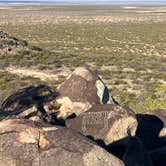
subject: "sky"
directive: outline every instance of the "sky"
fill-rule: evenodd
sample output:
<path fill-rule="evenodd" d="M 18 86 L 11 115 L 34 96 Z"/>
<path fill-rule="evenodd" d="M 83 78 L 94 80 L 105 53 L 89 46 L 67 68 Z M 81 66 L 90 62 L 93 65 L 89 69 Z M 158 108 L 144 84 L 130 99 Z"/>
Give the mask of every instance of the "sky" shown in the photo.
<path fill-rule="evenodd" d="M 98 2 L 105 2 L 105 1 L 109 2 L 110 1 L 111 2 L 112 1 L 116 2 L 114 1 L 122 1 L 120 2 L 124 1 L 128 2 L 131 1 L 129 2 L 142 1 L 147 1 L 145 2 L 149 1 L 156 2 L 162 2 L 160 1 L 166 2 L 166 0 L 19 0 L 22 1 L 44 1 L 42 2 L 46 1 L 50 1 L 54 2 L 58 1 L 58 2 L 62 1 L 62 2 L 66 1 L 73 2 L 80 2 L 78 1 L 85 2 L 90 2 L 88 1 L 93 2 L 91 1 Z M 18 1 L 16 0 L 2 0 L 5 1 Z"/>

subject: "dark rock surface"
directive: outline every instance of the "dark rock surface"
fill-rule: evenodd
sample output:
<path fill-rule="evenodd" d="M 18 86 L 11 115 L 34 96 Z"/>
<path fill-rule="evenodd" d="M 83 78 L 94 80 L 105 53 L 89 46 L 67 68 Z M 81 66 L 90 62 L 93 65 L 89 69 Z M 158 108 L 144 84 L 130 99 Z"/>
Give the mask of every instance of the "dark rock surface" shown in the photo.
<path fill-rule="evenodd" d="M 0 119 L 9 118 L 13 117 L 18 118 L 30 119 L 36 117 L 40 120 L 44 121 L 48 121 L 49 115 L 43 108 L 45 103 L 50 101 L 56 98 L 58 94 L 56 92 L 52 91 L 50 87 L 43 85 L 39 85 L 37 86 L 32 86 L 22 89 L 8 97 L 2 104 L 0 114 Z"/>

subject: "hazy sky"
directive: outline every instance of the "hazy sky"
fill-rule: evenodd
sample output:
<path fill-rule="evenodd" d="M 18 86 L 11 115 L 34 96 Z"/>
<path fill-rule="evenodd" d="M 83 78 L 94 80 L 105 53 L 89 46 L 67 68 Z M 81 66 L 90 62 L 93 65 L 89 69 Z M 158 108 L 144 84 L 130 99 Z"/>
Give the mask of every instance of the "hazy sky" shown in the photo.
<path fill-rule="evenodd" d="M 62 3 L 66 2 L 73 3 L 80 3 L 78 2 L 85 3 L 83 2 L 87 3 L 89 2 L 90 3 L 110 3 L 108 2 L 112 3 L 111 2 L 115 3 L 115 2 L 130 3 L 139 2 L 158 3 L 158 2 L 160 3 L 164 2 L 162 3 L 166 3 L 166 0 L 0 0 L 1 1 L 6 2 L 10 2 L 8 1 L 12 2 L 19 1 L 25 2 L 24 1 L 28 2 L 26 1 L 33 2 L 56 2 L 61 3 L 62 1 Z"/>

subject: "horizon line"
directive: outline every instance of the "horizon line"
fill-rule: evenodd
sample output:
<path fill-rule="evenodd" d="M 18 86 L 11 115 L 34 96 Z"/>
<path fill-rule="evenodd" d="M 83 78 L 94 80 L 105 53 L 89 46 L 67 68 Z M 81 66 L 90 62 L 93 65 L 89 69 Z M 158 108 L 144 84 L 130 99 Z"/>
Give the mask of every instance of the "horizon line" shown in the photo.
<path fill-rule="evenodd" d="M 166 0 L 162 0 L 155 2 L 157 1 L 151 0 L 144 0 L 146 1 L 140 0 L 128 1 L 124 0 L 120 0 L 116 1 L 117 0 L 108 1 L 110 0 L 101 1 L 97 1 L 93 0 L 85 1 L 80 0 L 76 1 L 76 0 L 75 1 L 69 0 L 56 1 L 50 0 L 6 0 L 8 1 L 4 0 L 0 0 L 0 3 L 14 4 L 18 3 L 23 4 L 166 4 Z"/>

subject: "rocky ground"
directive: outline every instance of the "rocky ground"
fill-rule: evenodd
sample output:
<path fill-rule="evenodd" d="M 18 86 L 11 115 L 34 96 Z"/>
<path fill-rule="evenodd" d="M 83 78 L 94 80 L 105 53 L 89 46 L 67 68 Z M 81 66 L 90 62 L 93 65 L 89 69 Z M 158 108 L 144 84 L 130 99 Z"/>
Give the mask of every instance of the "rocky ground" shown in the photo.
<path fill-rule="evenodd" d="M 68 165 L 91 166 L 93 165 L 100 166 L 165 166 L 166 162 L 165 156 L 166 152 L 166 135 L 165 131 L 166 119 L 166 110 L 162 109 L 154 110 L 146 114 L 136 114 L 129 108 L 125 108 L 120 105 L 109 92 L 107 87 L 96 73 L 86 68 L 77 68 L 54 92 L 50 87 L 43 85 L 37 86 L 33 86 L 22 89 L 11 95 L 2 103 L 0 113 L 0 160 L 2 166 L 35 165 L 49 165 L 70 166 Z"/>
<path fill-rule="evenodd" d="M 6 56 L 10 54 L 19 54 L 23 52 L 27 52 L 25 53 L 29 54 L 33 51 L 40 51 L 43 49 L 36 47 L 30 47 L 27 42 L 28 41 L 18 39 L 15 37 L 11 36 L 8 34 L 2 31 L 0 31 L 0 54 L 1 56 L 6 55 Z"/>

